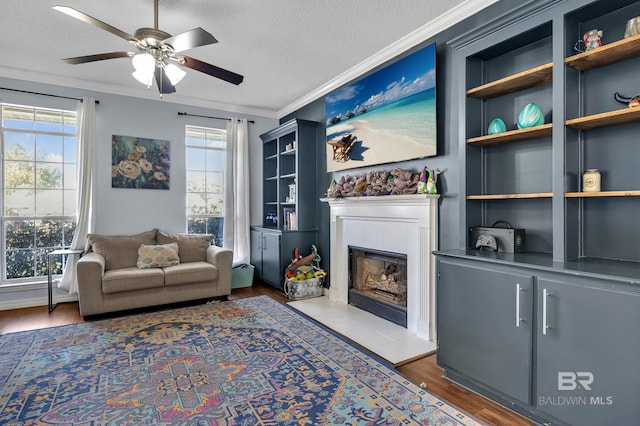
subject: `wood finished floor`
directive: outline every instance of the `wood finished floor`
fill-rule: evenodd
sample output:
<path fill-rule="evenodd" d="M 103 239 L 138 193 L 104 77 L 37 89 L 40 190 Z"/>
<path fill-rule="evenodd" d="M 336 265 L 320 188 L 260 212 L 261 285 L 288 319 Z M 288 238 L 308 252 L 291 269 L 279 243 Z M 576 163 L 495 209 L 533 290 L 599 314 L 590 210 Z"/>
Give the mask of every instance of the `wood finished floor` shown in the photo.
<path fill-rule="evenodd" d="M 430 392 L 490 425 L 505 426 L 534 425 L 533 423 L 505 408 L 442 378 L 442 369 L 436 365 L 436 356 L 432 355 L 397 367 L 397 371 L 409 380 L 419 385 L 423 383 Z M 63 303 L 58 305 L 50 315 L 46 306 L 12 310 L 0 311 L 0 334 L 37 329 L 69 324 L 84 323 L 84 319 L 80 316 L 77 303 Z M 238 299 L 260 295 L 266 295 L 284 304 L 287 300 L 285 295 L 272 287 L 258 283 L 251 287 L 233 290 L 229 300 Z"/>

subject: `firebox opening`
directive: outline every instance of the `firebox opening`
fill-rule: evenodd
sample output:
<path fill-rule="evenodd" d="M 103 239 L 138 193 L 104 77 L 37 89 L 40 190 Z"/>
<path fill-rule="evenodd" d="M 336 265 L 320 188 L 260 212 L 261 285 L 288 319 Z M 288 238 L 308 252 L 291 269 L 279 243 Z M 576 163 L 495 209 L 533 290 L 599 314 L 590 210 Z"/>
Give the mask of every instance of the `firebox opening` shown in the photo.
<path fill-rule="evenodd" d="M 348 303 L 406 328 L 407 324 L 407 256 L 403 254 L 388 252 L 353 246 L 349 246 L 349 280 Z"/>

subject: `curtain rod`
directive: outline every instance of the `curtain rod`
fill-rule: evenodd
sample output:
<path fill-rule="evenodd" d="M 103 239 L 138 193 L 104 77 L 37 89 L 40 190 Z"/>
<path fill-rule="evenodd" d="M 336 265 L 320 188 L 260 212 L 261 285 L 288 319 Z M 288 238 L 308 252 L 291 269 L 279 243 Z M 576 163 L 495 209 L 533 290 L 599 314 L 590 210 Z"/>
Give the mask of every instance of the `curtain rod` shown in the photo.
<path fill-rule="evenodd" d="M 215 119 L 230 121 L 231 121 L 231 118 L 227 118 L 210 116 L 201 115 L 186 113 L 188 112 L 178 112 L 179 117 L 180 116 L 187 116 L 204 118 Z M 248 123 L 255 123 L 255 121 L 253 120 L 248 120 Z"/>
<path fill-rule="evenodd" d="M 51 97 L 61 98 L 65 99 L 76 100 L 82 102 L 82 98 L 77 98 L 58 95 L 49 94 L 37 92 L 14 89 L 10 88 L 0 87 L 1 90 L 4 90 L 16 92 L 28 94 L 32 94 Z M 95 100 L 95 104 L 99 104 L 99 100 Z"/>

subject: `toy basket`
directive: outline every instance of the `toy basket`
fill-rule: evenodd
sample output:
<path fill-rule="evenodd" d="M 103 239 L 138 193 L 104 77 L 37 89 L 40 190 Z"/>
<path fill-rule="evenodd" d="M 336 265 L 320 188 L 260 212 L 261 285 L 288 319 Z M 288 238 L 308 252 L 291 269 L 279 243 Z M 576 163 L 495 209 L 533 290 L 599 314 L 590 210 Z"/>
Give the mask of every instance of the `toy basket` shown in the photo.
<path fill-rule="evenodd" d="M 284 291 L 289 300 L 300 300 L 322 296 L 323 294 L 323 288 L 324 276 L 319 276 L 310 279 L 302 280 L 292 280 L 288 278 L 285 279 L 284 287 Z"/>

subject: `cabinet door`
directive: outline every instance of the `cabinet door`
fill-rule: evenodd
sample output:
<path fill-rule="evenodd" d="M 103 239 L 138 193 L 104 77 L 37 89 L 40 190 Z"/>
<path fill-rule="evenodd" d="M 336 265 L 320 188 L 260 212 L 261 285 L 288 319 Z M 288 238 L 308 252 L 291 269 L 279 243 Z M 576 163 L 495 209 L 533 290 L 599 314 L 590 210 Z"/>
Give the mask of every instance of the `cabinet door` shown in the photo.
<path fill-rule="evenodd" d="M 640 291 L 630 287 L 628 292 L 606 288 L 579 286 L 547 279 L 539 279 L 538 283 L 537 360 L 537 389 L 536 402 L 539 409 L 565 422 L 574 425 L 637 424 L 640 418 L 640 405 L 637 400 L 640 395 L 640 370 L 638 366 L 640 349 Z"/>
<path fill-rule="evenodd" d="M 263 232 L 262 262 L 262 280 L 270 284 L 282 288 L 283 283 L 282 282 L 283 270 L 281 269 L 280 254 L 280 235 L 276 233 Z"/>
<path fill-rule="evenodd" d="M 439 260 L 437 287 L 438 364 L 490 387 L 530 405 L 531 388 L 532 314 L 533 276 L 490 270 Z"/>
<path fill-rule="evenodd" d="M 262 247 L 263 245 L 262 232 L 255 230 L 250 230 L 250 242 L 251 246 L 250 251 L 250 262 L 255 268 L 255 273 L 258 278 L 262 279 Z"/>

